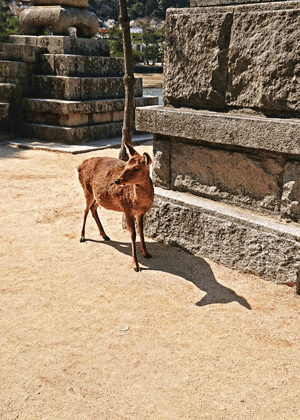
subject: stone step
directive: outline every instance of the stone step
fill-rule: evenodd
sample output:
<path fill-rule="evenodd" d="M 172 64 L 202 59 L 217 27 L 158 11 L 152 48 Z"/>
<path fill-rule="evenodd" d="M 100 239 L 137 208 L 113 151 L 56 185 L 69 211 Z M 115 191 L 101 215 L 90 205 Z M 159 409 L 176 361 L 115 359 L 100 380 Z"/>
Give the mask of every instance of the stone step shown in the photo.
<path fill-rule="evenodd" d="M 124 73 L 124 58 L 103 57 L 91 56 L 88 57 L 80 55 L 54 54 L 41 54 L 41 66 L 42 74 L 48 75 L 69 76 L 74 77 L 78 76 L 93 77 L 123 77 Z"/>
<path fill-rule="evenodd" d="M 23 98 L 22 104 L 24 112 L 35 114 L 48 116 L 49 115 L 60 116 L 64 117 L 68 115 L 80 115 L 85 114 L 98 116 L 99 114 L 116 113 L 123 112 L 124 108 L 125 99 L 105 99 L 86 101 L 69 101 L 54 99 Z M 159 99 L 155 96 L 150 96 L 146 97 L 135 97 L 135 107 L 139 107 L 157 105 Z"/>
<path fill-rule="evenodd" d="M 116 100 L 98 101 L 69 102 L 70 108 L 65 103 L 63 107 L 55 106 L 52 107 L 52 113 L 49 109 L 48 103 L 42 100 L 38 101 L 37 99 L 23 99 L 23 111 L 25 120 L 32 123 L 46 124 L 72 127 L 89 124 L 96 124 L 112 122 L 123 121 L 125 99 Z M 135 98 L 135 107 L 148 106 L 157 104 L 157 97 Z M 46 111 L 43 107 L 44 103 L 46 106 Z M 104 102 L 109 102 L 108 104 Z"/>
<path fill-rule="evenodd" d="M 57 142 L 69 144 L 79 144 L 87 142 L 96 141 L 101 139 L 117 137 L 121 135 L 123 123 L 121 122 L 116 122 L 114 123 L 102 124 L 73 127 L 65 127 L 41 124 L 27 123 L 23 123 L 23 136 L 39 139 L 46 141 Z"/>
<path fill-rule="evenodd" d="M 8 102 L 13 98 L 18 98 L 20 95 L 22 90 L 21 87 L 15 84 L 7 83 L 0 83 L 0 98 L 1 102 Z"/>
<path fill-rule="evenodd" d="M 10 61 L 20 61 L 32 63 L 37 61 L 38 59 L 39 53 L 44 50 L 36 46 L 30 45 L 22 45 L 10 43 L 4 43 L 3 46 L 3 60 Z"/>
<path fill-rule="evenodd" d="M 10 35 L 10 43 L 24 45 L 31 45 L 43 48 L 43 53 L 56 54 L 71 54 L 87 56 L 103 56 L 110 57 L 109 40 L 98 38 L 72 38 L 68 36 L 43 36 L 21 35 Z"/>
<path fill-rule="evenodd" d="M 93 78 L 89 77 L 85 78 L 58 76 L 54 76 L 34 75 L 32 78 L 32 92 L 31 96 L 39 98 L 75 100 L 110 99 L 125 98 L 125 89 L 123 79 L 115 77 L 103 78 Z M 135 86 L 135 96 L 142 96 L 142 78 L 137 78 Z"/>
<path fill-rule="evenodd" d="M 0 77 L 2 78 L 19 79 L 20 82 L 26 82 L 28 81 L 28 77 L 30 73 L 29 71 L 29 67 L 26 63 L 15 61 L 9 61 L 3 60 L 1 61 L 0 62 Z"/>

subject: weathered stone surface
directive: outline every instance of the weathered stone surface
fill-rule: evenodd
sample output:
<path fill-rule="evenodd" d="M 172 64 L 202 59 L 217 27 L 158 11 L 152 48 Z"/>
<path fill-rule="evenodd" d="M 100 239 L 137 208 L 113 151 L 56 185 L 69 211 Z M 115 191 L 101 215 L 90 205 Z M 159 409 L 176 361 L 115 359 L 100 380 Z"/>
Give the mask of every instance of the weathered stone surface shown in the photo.
<path fill-rule="evenodd" d="M 299 42 L 300 10 L 286 10 L 282 11 L 251 13 L 234 13 L 229 53 L 227 97 L 226 101 L 229 106 L 257 108 L 264 110 L 283 111 L 300 111 L 300 85 L 299 81 L 300 69 L 300 47 Z"/>
<path fill-rule="evenodd" d="M 283 190 L 281 202 L 281 213 L 283 217 L 287 217 L 293 219 L 291 220 L 300 221 L 300 162 L 287 162 L 284 169 L 283 180 Z"/>
<path fill-rule="evenodd" d="M 30 112 L 61 114 L 82 113 L 87 113 L 89 114 L 98 113 L 120 111 L 124 110 L 124 98 L 120 99 L 98 100 L 76 101 L 30 98 L 23 98 L 23 108 Z M 158 97 L 135 97 L 135 106 L 143 106 L 156 105 L 158 101 Z"/>
<path fill-rule="evenodd" d="M 199 111 L 184 108 L 178 109 L 162 106 L 139 108 L 136 111 L 136 126 L 138 130 L 165 135 L 222 145 L 229 145 L 255 149 L 259 149 L 283 153 L 300 155 L 300 121 L 295 119 L 293 120 L 274 118 L 265 118 L 235 113 L 221 113 L 205 111 Z"/>
<path fill-rule="evenodd" d="M 34 63 L 38 60 L 39 54 L 42 51 L 39 47 L 31 45 L 21 45 L 5 43 L 3 45 L 2 43 L 3 53 L 3 60 L 17 61 L 21 61 L 30 63 Z"/>
<path fill-rule="evenodd" d="M 27 81 L 29 73 L 29 69 L 26 63 L 14 61 L 0 61 L 0 76 L 3 77 L 18 78 L 23 79 Z"/>
<path fill-rule="evenodd" d="M 109 57 L 110 53 L 109 46 L 109 42 L 107 39 L 95 38 L 90 39 L 84 38 L 72 38 L 68 36 L 49 36 L 13 35 L 9 37 L 11 43 L 25 45 L 33 45 L 42 48 L 44 53 L 55 54 L 68 54 L 88 56 L 104 56 Z"/>
<path fill-rule="evenodd" d="M 179 141 L 171 141 L 171 189 L 187 192 L 214 200 L 232 203 L 245 207 L 261 208 L 278 212 L 279 210 L 281 192 L 280 183 L 283 171 L 283 163 L 274 159 L 263 158 L 252 154 L 234 152 L 184 143 Z"/>
<path fill-rule="evenodd" d="M 0 105 L 0 120 L 7 119 L 8 119 L 9 115 L 9 106 L 10 104 L 5 102 L 1 102 Z"/>
<path fill-rule="evenodd" d="M 164 139 L 158 138 L 160 137 L 154 134 L 153 143 L 153 153 L 152 176 L 153 182 L 155 186 L 162 187 L 170 190 L 171 184 L 171 149 L 171 142 L 168 138 Z"/>
<path fill-rule="evenodd" d="M 52 75 L 76 77 L 86 76 L 93 77 L 122 77 L 124 74 L 124 58 L 104 57 L 87 57 L 79 55 L 55 54 L 43 54 L 41 57 L 41 65 L 42 73 Z"/>
<path fill-rule="evenodd" d="M 6 101 L 8 102 L 15 98 L 19 98 L 21 94 L 22 90 L 20 86 L 14 84 L 6 83 L 0 83 L 0 95 L 1 101 Z"/>
<path fill-rule="evenodd" d="M 252 215 L 248 212 L 198 197 L 193 197 L 186 194 L 156 188 L 153 206 L 147 214 L 145 219 L 145 234 L 165 243 L 179 246 L 197 255 L 209 258 L 214 261 L 239 270 L 256 274 L 278 283 L 290 282 L 295 284 L 299 268 L 300 250 L 300 228 L 294 225 L 277 222 L 270 218 Z"/>
<path fill-rule="evenodd" d="M 164 67 L 164 105 L 187 106 L 196 108 L 217 109 L 224 108 L 225 100 L 227 73 L 227 59 L 232 19 L 232 13 L 217 13 L 211 14 L 191 13 L 190 9 L 185 13 L 182 8 L 179 12 L 173 11 L 168 16 L 166 31 Z"/>
<path fill-rule="evenodd" d="M 33 82 L 32 93 L 35 97 L 39 97 L 59 99 L 74 100 L 81 100 L 81 79 L 73 77 L 73 78 L 66 77 L 44 76 L 34 75 L 32 79 Z"/>
<path fill-rule="evenodd" d="M 247 10 L 250 11 L 271 10 L 288 9 L 294 8 L 294 9 L 299 7 L 299 2 L 296 1 L 284 0 L 279 1 L 275 0 L 190 0 L 190 7 L 199 7 L 203 10 L 207 9 L 209 11 L 223 11 L 224 9 L 232 11 L 243 11 Z"/>
<path fill-rule="evenodd" d="M 69 27 L 75 27 L 77 30 L 77 37 L 89 38 L 95 35 L 99 29 L 99 24 L 97 16 L 93 13 L 86 10 L 68 7 L 56 6 L 49 7 L 39 6 L 33 6 L 22 11 L 19 16 L 20 24 L 25 34 L 30 35 L 42 35 L 45 27 L 50 27 L 54 35 L 68 35 L 68 31 Z"/>
<path fill-rule="evenodd" d="M 123 79 L 118 77 L 104 78 L 86 78 L 72 77 L 50 76 L 33 75 L 33 93 L 36 97 L 41 98 L 75 100 L 109 99 L 116 98 L 125 98 L 125 89 Z M 135 96 L 142 96 L 142 79 L 136 79 L 135 92 Z"/>
<path fill-rule="evenodd" d="M 76 127 L 62 127 L 58 126 L 29 123 L 23 123 L 23 135 L 29 137 L 40 139 L 44 141 L 50 141 L 55 143 L 59 140 L 60 143 L 73 144 L 79 144 L 106 138 L 114 137 L 122 134 L 122 123 L 118 122 L 106 124 L 90 125 Z"/>
<path fill-rule="evenodd" d="M 88 0 L 30 0 L 30 4 L 34 6 L 45 6 L 60 5 L 72 7 L 77 8 L 87 8 L 88 6 Z"/>

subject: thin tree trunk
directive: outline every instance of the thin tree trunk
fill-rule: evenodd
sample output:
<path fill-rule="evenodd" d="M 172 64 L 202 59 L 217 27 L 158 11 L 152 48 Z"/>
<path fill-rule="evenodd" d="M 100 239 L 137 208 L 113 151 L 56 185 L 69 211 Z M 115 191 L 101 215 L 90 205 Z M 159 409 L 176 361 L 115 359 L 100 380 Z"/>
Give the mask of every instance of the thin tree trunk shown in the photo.
<path fill-rule="evenodd" d="M 133 60 L 130 30 L 130 21 L 128 15 L 126 0 L 119 0 L 120 13 L 119 17 L 119 21 L 121 25 L 123 41 L 124 60 L 125 70 L 124 80 L 125 90 L 125 100 L 123 124 L 122 135 L 122 142 L 119 154 L 119 159 L 126 160 L 128 159 L 125 147 L 125 142 L 131 144 L 134 127 L 134 92 L 135 80 L 133 70 Z"/>

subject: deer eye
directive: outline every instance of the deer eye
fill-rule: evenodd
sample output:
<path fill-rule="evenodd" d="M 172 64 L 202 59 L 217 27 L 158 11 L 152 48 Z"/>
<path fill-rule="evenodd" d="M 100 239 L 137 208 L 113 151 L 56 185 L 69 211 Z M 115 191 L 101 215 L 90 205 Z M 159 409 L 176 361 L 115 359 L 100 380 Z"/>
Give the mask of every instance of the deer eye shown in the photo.
<path fill-rule="evenodd" d="M 135 168 L 137 167 L 133 168 L 133 172 L 137 172 L 139 169 L 140 168 Z"/>

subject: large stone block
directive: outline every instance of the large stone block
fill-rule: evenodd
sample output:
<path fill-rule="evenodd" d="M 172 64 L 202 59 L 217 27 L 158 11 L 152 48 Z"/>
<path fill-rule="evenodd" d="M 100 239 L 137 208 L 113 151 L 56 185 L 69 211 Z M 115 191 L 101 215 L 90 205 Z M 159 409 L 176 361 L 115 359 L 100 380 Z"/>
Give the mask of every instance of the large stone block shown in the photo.
<path fill-rule="evenodd" d="M 293 120 L 274 118 L 258 117 L 256 115 L 236 113 L 221 113 L 205 111 L 199 111 L 191 109 L 177 109 L 169 107 L 159 106 L 139 108 L 136 111 L 136 126 L 137 130 L 205 142 L 213 144 L 264 150 L 273 152 L 300 155 L 300 121 L 295 119 Z"/>
<path fill-rule="evenodd" d="M 32 79 L 33 81 L 33 89 L 32 93 L 35 97 L 40 98 L 75 100 L 83 100 L 102 99 L 125 98 L 125 89 L 123 81 L 123 78 L 117 77 L 96 78 L 88 77 L 81 78 L 77 77 L 51 76 L 34 75 Z M 142 96 L 142 78 L 136 79 L 135 92 L 135 96 Z"/>
<path fill-rule="evenodd" d="M 265 209 L 278 212 L 280 206 L 281 190 L 280 186 L 283 170 L 283 161 L 268 158 L 255 155 L 255 154 L 232 152 L 209 147 L 189 144 L 178 141 L 171 141 L 171 189 L 187 192 L 216 200 L 235 204 L 244 207 L 248 207 L 258 209 Z"/>
<path fill-rule="evenodd" d="M 159 241 L 179 246 L 198 256 L 207 257 L 214 261 L 245 272 L 250 272 L 277 283 L 296 283 L 299 271 L 300 247 L 300 228 L 294 224 L 285 224 L 268 217 L 253 215 L 248 211 L 186 194 L 162 189 L 156 187 L 154 203 L 152 207 L 145 217 L 145 234 Z"/>
<path fill-rule="evenodd" d="M 300 111 L 300 85 L 299 81 L 300 71 L 300 46 L 299 42 L 300 30 L 300 10 L 285 10 L 281 11 L 250 13 L 246 12 L 234 13 L 229 52 L 227 97 L 226 101 L 229 106 L 244 108 L 256 108 L 266 111 L 280 111 L 284 112 L 295 111 Z"/>
<path fill-rule="evenodd" d="M 88 39 L 84 38 L 72 38 L 68 36 L 43 36 L 21 35 L 10 35 L 10 43 L 25 45 L 32 45 L 40 47 L 44 53 L 55 54 L 68 54 L 88 56 L 104 56 L 109 57 L 110 53 L 109 46 L 109 40 L 105 39 L 97 38 Z"/>
<path fill-rule="evenodd" d="M 60 77 L 50 76 L 44 76 L 34 75 L 32 79 L 32 94 L 36 97 L 59 99 L 74 100 L 81 100 L 81 79 L 79 78 Z"/>
<path fill-rule="evenodd" d="M 23 107 L 27 112 L 61 114 L 84 113 L 88 114 L 123 111 L 125 102 L 124 98 L 120 99 L 98 100 L 76 101 L 57 100 L 51 99 L 27 98 L 23 98 Z M 158 97 L 135 97 L 135 106 L 143 106 L 156 105 L 158 101 Z"/>
<path fill-rule="evenodd" d="M 56 54 L 43 54 L 41 57 L 41 67 L 43 74 L 63 76 L 78 77 L 122 77 L 124 74 L 124 58 L 96 57 L 87 57 L 78 55 Z"/>
<path fill-rule="evenodd" d="M 60 143 L 73 144 L 79 144 L 94 141 L 96 140 L 114 137 L 121 134 L 122 130 L 122 123 L 118 122 L 113 123 L 82 126 L 76 127 L 65 127 L 50 125 L 30 123 L 23 123 L 23 135 L 29 137 L 35 138 L 56 143 L 57 143 L 58 139 Z"/>
<path fill-rule="evenodd" d="M 22 62 L 14 61 L 0 61 L 0 76 L 3 77 L 17 78 L 22 79 L 25 81 L 29 80 L 28 79 L 29 73 L 29 68 L 27 64 Z"/>
<path fill-rule="evenodd" d="M 15 84 L 5 83 L 0 83 L 0 95 L 1 101 L 5 101 L 9 102 L 13 100 L 14 101 L 19 99 L 21 95 L 22 91 L 22 88 L 19 86 Z"/>
<path fill-rule="evenodd" d="M 42 50 L 38 47 L 33 45 L 22 45 L 5 43 L 2 45 L 3 51 L 3 59 L 5 60 L 16 61 L 22 61 L 26 63 L 35 63 L 39 58 L 39 54 Z"/>
<path fill-rule="evenodd" d="M 164 69 L 164 104 L 176 106 L 185 106 L 197 108 L 219 109 L 225 107 L 225 101 L 227 74 L 227 59 L 233 14 L 229 13 L 197 13 L 189 9 L 185 12 L 183 8 L 178 12 L 174 10 L 168 13 L 166 31 Z"/>

